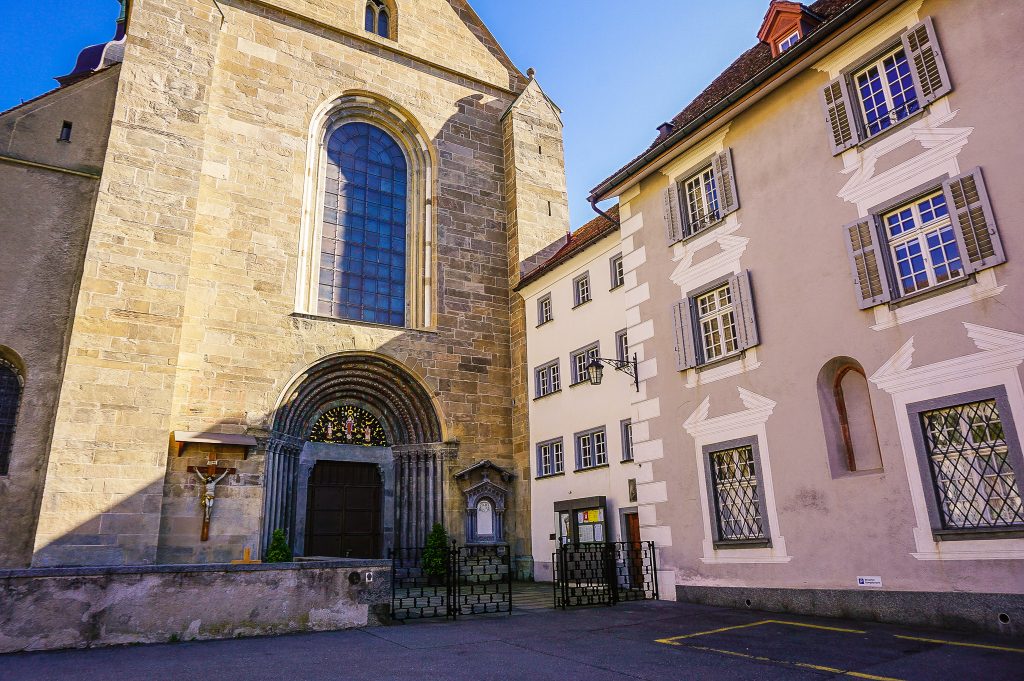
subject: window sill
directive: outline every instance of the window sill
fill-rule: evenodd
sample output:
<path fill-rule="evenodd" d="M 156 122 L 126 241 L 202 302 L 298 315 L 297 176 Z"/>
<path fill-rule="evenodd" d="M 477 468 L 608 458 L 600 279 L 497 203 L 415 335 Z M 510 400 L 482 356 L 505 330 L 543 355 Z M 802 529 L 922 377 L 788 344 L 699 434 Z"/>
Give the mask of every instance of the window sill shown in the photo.
<path fill-rule="evenodd" d="M 535 328 L 539 328 L 546 325 L 551 323 L 553 321 L 553 317 L 536 325 Z"/>
<path fill-rule="evenodd" d="M 1024 527 L 1017 526 L 1005 528 L 978 528 L 958 530 L 932 530 L 933 537 L 937 542 L 954 541 L 979 540 L 1010 539 L 1024 538 Z"/>
<path fill-rule="evenodd" d="M 625 458 L 620 461 L 620 463 L 625 464 L 629 464 L 636 463 L 635 459 L 631 457 L 627 459 Z"/>
<path fill-rule="evenodd" d="M 861 141 L 855 148 L 859 150 L 865 149 L 886 138 L 896 131 L 905 127 L 914 121 L 924 116 L 928 111 L 931 105 L 931 104 L 921 108 L 917 111 L 906 118 L 875 134 Z M 860 115 L 859 110 L 857 115 Z"/>
<path fill-rule="evenodd" d="M 730 354 L 709 362 L 701 364 L 693 368 L 699 373 L 705 371 L 742 359 L 746 354 L 746 350 L 742 350 Z"/>
<path fill-rule="evenodd" d="M 546 475 L 535 476 L 535 480 L 543 480 L 560 477 L 564 477 L 565 474 L 563 470 L 562 472 L 554 473 Z"/>
<path fill-rule="evenodd" d="M 550 392 L 543 395 L 536 396 L 533 400 L 534 402 L 559 393 L 561 392 L 561 388 Z"/>
<path fill-rule="evenodd" d="M 624 283 L 621 283 L 611 287 L 609 290 L 610 292 L 622 288 L 624 285 Z"/>
<path fill-rule="evenodd" d="M 573 471 L 576 473 L 583 473 L 603 469 L 609 468 L 609 464 L 605 463 L 606 464 L 602 464 L 586 468 L 580 468 Z"/>
<path fill-rule="evenodd" d="M 357 320 L 353 320 L 297 311 L 293 311 L 289 316 L 295 318 L 339 324 L 345 324 L 354 326 L 367 327 L 392 330 L 402 332 L 416 332 L 430 334 L 437 334 L 438 332 L 433 329 L 404 326 L 400 326 Z"/>
<path fill-rule="evenodd" d="M 771 541 L 766 539 L 756 539 L 754 540 L 736 540 L 716 541 L 712 543 L 716 550 L 721 549 L 746 549 L 767 548 L 771 548 Z"/>
<path fill-rule="evenodd" d="M 586 385 L 592 385 L 588 378 L 570 384 L 569 388 L 571 389 L 579 386 Z"/>
<path fill-rule="evenodd" d="M 680 239 L 669 245 L 671 246 L 680 245 L 684 245 L 693 240 L 705 235 L 726 223 L 726 216 L 723 216 L 699 230 L 688 234 L 684 236 Z"/>
<path fill-rule="evenodd" d="M 575 304 L 571 309 L 575 310 L 591 302 L 592 302 L 592 298 L 585 301 Z"/>
<path fill-rule="evenodd" d="M 975 274 L 971 274 L 919 291 L 905 295 L 888 303 L 889 310 L 892 310 L 924 300 L 937 297 L 958 289 L 965 288 L 977 282 Z"/>

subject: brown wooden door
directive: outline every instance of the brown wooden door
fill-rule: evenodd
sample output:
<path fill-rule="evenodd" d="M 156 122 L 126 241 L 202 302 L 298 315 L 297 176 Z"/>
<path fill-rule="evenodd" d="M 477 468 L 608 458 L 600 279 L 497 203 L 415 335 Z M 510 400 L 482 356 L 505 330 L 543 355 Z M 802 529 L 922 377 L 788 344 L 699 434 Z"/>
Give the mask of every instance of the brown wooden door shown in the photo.
<path fill-rule="evenodd" d="M 382 484 L 378 468 L 375 464 L 322 461 L 315 465 L 310 481 L 305 554 L 311 556 L 366 558 L 380 558 L 382 542 L 381 522 L 382 504 Z"/>
<path fill-rule="evenodd" d="M 630 513 L 625 515 L 627 526 L 627 536 L 629 560 L 630 580 L 631 587 L 636 588 L 641 588 L 644 582 L 643 569 L 643 553 L 640 535 L 639 517 L 637 513 Z"/>

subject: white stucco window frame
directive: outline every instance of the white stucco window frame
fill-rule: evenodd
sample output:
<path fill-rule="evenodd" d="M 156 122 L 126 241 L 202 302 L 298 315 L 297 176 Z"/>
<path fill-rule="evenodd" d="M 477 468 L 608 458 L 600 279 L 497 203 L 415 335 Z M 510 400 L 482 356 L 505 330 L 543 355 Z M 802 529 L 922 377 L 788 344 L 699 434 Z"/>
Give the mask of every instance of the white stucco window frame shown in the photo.
<path fill-rule="evenodd" d="M 683 424 L 684 429 L 694 439 L 698 492 L 704 532 L 701 561 L 706 564 L 761 564 L 786 563 L 793 559 L 787 552 L 785 538 L 781 533 L 771 466 L 771 457 L 767 441 L 766 424 L 776 405 L 775 401 L 740 387 L 738 391 L 745 410 L 709 419 L 710 397 L 706 398 Z M 761 470 L 763 494 L 765 505 L 763 512 L 766 518 L 771 546 L 766 547 L 748 548 L 715 548 L 714 518 L 712 509 L 713 501 L 708 496 L 708 487 L 704 461 L 704 447 L 744 438 L 756 438 Z"/>
<path fill-rule="evenodd" d="M 932 492 L 924 488 L 921 468 L 913 437 L 914 424 L 907 413 L 909 405 L 959 394 L 1000 386 L 1005 389 L 1019 440 L 1024 441 L 1024 395 L 1019 368 L 1024 359 L 1024 335 L 963 322 L 967 334 L 977 347 L 979 352 L 915 368 L 911 367 L 915 349 L 913 336 L 869 378 L 875 385 L 891 395 L 915 518 L 914 536 L 916 551 L 910 555 L 919 560 L 1024 560 L 1024 539 L 1010 538 L 946 541 L 935 541 L 926 495 Z"/>
<path fill-rule="evenodd" d="M 317 308 L 321 240 L 323 220 L 323 189 L 326 178 L 326 152 L 328 136 L 341 125 L 353 122 L 363 122 L 384 130 L 398 143 L 406 157 L 409 180 L 407 186 L 406 293 L 405 322 L 404 327 L 391 327 L 429 330 L 433 327 L 437 293 L 435 284 L 436 258 L 434 246 L 434 184 L 436 161 L 428 136 L 411 115 L 396 105 L 368 93 L 359 92 L 340 95 L 325 102 L 313 112 L 307 141 L 306 162 L 295 291 L 295 313 L 357 325 L 381 326 L 370 322 L 337 318 L 319 314 Z"/>

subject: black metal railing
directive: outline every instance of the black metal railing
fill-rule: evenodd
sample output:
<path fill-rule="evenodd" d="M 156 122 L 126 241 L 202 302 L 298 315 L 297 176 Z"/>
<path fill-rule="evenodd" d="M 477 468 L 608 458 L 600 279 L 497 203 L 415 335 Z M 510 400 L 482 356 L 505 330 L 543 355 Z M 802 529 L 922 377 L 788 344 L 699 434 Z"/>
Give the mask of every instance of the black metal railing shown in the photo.
<path fill-rule="evenodd" d="M 392 618 L 399 621 L 438 617 L 455 618 L 462 616 L 492 613 L 510 613 L 512 602 L 512 568 L 510 548 L 506 545 L 475 545 L 459 547 L 454 543 L 443 551 L 443 563 L 435 558 L 424 561 L 425 547 L 404 548 L 392 551 Z"/>
<path fill-rule="evenodd" d="M 563 608 L 596 605 L 613 605 L 621 601 L 654 600 L 658 599 L 657 569 L 654 542 L 604 542 L 600 543 L 564 544 L 552 556 L 553 571 L 554 607 Z"/>

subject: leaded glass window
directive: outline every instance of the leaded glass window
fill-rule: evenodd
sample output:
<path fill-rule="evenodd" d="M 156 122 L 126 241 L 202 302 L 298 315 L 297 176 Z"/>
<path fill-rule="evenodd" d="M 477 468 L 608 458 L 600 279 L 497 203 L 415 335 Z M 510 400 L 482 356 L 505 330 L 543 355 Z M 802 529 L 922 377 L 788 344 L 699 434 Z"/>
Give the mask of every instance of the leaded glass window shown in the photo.
<path fill-rule="evenodd" d="M 398 326 L 405 324 L 408 172 L 405 155 L 395 140 L 383 130 L 361 121 L 341 125 L 327 140 L 327 158 L 317 310 L 319 314 L 345 319 Z"/>
<path fill-rule="evenodd" d="M 337 444 L 345 444 L 367 446 L 388 446 L 387 436 L 379 420 L 364 409 L 350 405 L 333 408 L 322 414 L 315 423 L 309 437 L 310 441 Z"/>
<path fill-rule="evenodd" d="M 22 395 L 22 377 L 14 365 L 0 358 L 0 475 L 7 475 L 11 453 L 13 446 L 13 440 L 18 412 Z"/>
<path fill-rule="evenodd" d="M 989 399 L 922 412 L 921 419 L 927 453 L 942 523 L 944 529 L 994 528 L 1024 525 L 1024 509 L 1016 473 L 1009 458 L 1009 448 L 996 399 Z"/>
<path fill-rule="evenodd" d="M 724 541 L 737 541 L 766 539 L 759 495 L 759 482 L 755 466 L 755 454 L 752 446 L 747 445 L 709 452 L 709 466 L 719 540 Z"/>
<path fill-rule="evenodd" d="M 374 33 L 385 38 L 391 38 L 391 17 L 383 1 L 381 0 L 368 0 L 365 10 L 364 28 L 367 32 Z"/>

